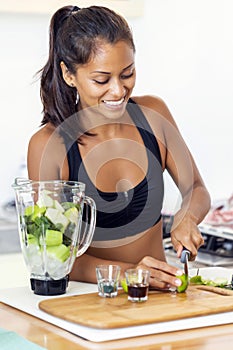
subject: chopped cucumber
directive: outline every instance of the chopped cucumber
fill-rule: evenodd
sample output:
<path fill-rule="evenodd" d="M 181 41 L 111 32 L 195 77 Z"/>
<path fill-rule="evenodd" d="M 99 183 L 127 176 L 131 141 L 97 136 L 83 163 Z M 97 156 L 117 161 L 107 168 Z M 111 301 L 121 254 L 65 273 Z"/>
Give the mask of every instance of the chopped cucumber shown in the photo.
<path fill-rule="evenodd" d="M 46 213 L 45 211 L 45 216 L 55 225 L 59 224 L 63 226 L 61 226 L 61 231 L 64 232 L 69 223 L 69 221 L 63 213 L 62 213 L 58 210 L 54 208 L 47 208 Z"/>
<path fill-rule="evenodd" d="M 47 229 L 45 235 L 45 241 L 44 243 L 48 246 L 56 246 L 62 244 L 63 239 L 63 235 L 62 232 L 54 230 L 51 230 Z M 43 242 L 42 236 L 40 236 L 40 237 L 40 243 L 42 246 Z"/>
<path fill-rule="evenodd" d="M 61 206 L 65 209 L 63 210 L 67 210 L 71 208 L 76 207 L 79 211 L 80 205 L 72 202 L 63 202 L 62 204 L 61 202 Z"/>
<path fill-rule="evenodd" d="M 69 247 L 68 247 L 63 244 L 61 244 L 57 246 L 50 246 L 46 248 L 48 255 L 61 261 L 62 262 L 66 261 L 70 255 L 70 252 Z"/>
<path fill-rule="evenodd" d="M 31 205 L 33 206 L 29 206 L 25 208 L 24 215 L 27 216 L 31 216 L 34 212 L 34 208 L 37 206 Z"/>
<path fill-rule="evenodd" d="M 36 204 L 40 207 L 53 207 L 54 203 L 54 201 L 48 194 L 49 192 L 45 190 L 41 192 L 38 200 Z"/>
<path fill-rule="evenodd" d="M 38 241 L 36 237 L 37 236 L 35 236 L 32 234 L 28 234 L 27 237 L 27 241 L 28 245 L 33 245 L 31 244 L 38 245 Z"/>
<path fill-rule="evenodd" d="M 42 206 L 44 207 L 40 207 L 37 205 L 32 205 L 34 206 L 29 206 L 25 208 L 24 216 L 29 217 L 30 215 L 30 218 L 33 222 L 37 217 L 41 217 L 44 213 L 46 211 L 46 207 Z"/>
<path fill-rule="evenodd" d="M 61 204 L 56 200 L 54 200 L 54 205 L 53 205 L 55 209 L 56 209 L 62 213 L 64 213 L 65 210 Z"/>
<path fill-rule="evenodd" d="M 79 212 L 77 208 L 75 207 L 71 207 L 70 209 L 66 210 L 64 214 L 67 219 L 72 223 L 76 223 L 78 222 Z"/>

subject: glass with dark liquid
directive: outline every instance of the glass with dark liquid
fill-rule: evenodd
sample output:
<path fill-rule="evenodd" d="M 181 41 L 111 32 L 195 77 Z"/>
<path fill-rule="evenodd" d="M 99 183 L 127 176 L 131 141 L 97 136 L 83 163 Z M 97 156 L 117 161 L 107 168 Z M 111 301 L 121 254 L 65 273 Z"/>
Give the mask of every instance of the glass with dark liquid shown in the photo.
<path fill-rule="evenodd" d="M 125 273 L 127 285 L 128 287 L 128 300 L 132 301 L 133 302 L 139 302 L 146 301 L 148 298 L 149 282 L 149 278 L 150 274 L 148 270 L 138 269 L 127 269 Z"/>

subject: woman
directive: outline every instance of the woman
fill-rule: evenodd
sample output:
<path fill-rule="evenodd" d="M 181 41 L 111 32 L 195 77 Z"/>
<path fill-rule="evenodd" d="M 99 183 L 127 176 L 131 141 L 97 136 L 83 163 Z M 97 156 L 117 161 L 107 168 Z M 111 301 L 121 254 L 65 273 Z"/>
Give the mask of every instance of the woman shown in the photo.
<path fill-rule="evenodd" d="M 182 206 L 175 216 L 170 237 L 179 258 L 184 247 L 190 250 L 192 259 L 195 259 L 199 247 L 204 243 L 197 226 L 209 210 L 210 198 L 192 157 L 165 103 L 160 98 L 149 96 L 131 97 L 135 82 L 136 73 L 134 60 L 135 48 L 131 32 L 125 20 L 120 16 L 107 8 L 95 6 L 81 9 L 77 7 L 66 6 L 57 11 L 52 18 L 50 28 L 50 44 L 49 59 L 41 73 L 41 93 L 44 114 L 40 130 L 33 135 L 29 143 L 28 154 L 28 166 L 29 178 L 33 180 L 53 180 L 57 179 L 81 181 L 86 183 L 86 193 L 97 202 L 97 225 L 92 244 L 85 254 L 76 260 L 70 278 L 76 280 L 91 282 L 96 282 L 95 271 L 96 265 L 102 263 L 115 263 L 120 264 L 123 278 L 125 269 L 132 267 L 142 267 L 150 270 L 150 285 L 159 288 L 181 285 L 181 281 L 175 276 L 183 273 L 166 263 L 162 241 L 162 229 L 161 212 L 163 200 L 163 172 L 167 170 L 182 194 Z"/>

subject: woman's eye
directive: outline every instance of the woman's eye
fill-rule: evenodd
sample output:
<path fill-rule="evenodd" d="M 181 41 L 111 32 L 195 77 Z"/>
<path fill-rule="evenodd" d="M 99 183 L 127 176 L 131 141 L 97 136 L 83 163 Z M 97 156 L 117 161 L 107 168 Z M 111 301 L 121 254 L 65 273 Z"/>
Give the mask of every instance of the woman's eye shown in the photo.
<path fill-rule="evenodd" d="M 131 74 L 125 74 L 121 75 L 121 79 L 127 79 L 131 78 L 134 74 L 134 72 L 129 73 Z M 107 84 L 109 81 L 109 79 L 105 80 L 106 81 L 101 81 L 94 79 L 93 80 L 94 82 L 101 85 Z"/>
<path fill-rule="evenodd" d="M 134 72 L 131 73 L 127 75 L 122 75 L 121 78 L 124 79 L 128 79 L 134 75 Z"/>
<path fill-rule="evenodd" d="M 103 81 L 94 80 L 95 83 L 100 84 L 104 84 L 108 83 L 109 80 Z"/>

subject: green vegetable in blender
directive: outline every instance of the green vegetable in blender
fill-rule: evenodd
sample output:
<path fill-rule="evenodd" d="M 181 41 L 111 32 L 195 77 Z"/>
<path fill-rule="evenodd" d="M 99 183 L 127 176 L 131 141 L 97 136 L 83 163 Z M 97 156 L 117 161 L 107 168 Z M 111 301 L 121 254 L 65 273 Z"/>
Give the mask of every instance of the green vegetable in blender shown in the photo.
<path fill-rule="evenodd" d="M 64 232 L 69 222 L 69 221 L 63 213 L 57 209 L 53 208 L 47 208 L 46 213 L 45 211 L 45 216 L 55 225 L 60 224 L 61 226 L 61 231 Z"/>
<path fill-rule="evenodd" d="M 32 205 L 34 206 L 29 206 L 25 208 L 25 210 L 24 215 L 26 216 L 30 216 L 32 221 L 39 217 L 41 217 L 44 213 L 46 209 L 46 207 L 40 207 L 37 205 Z"/>
<path fill-rule="evenodd" d="M 38 245 L 38 239 L 32 234 L 27 234 L 27 241 L 28 245 L 35 244 L 33 245 Z"/>
<path fill-rule="evenodd" d="M 46 245 L 47 246 L 56 246 L 62 244 L 63 240 L 63 236 L 62 232 L 55 230 L 51 230 L 47 229 L 45 233 L 45 237 L 44 242 Z M 40 240 L 40 244 L 43 245 L 43 239 L 41 235 Z"/>
<path fill-rule="evenodd" d="M 26 238 L 27 245 L 34 245 L 38 246 L 38 251 L 41 251 L 41 248 L 45 243 L 48 254 L 63 262 L 70 256 L 70 245 L 72 240 L 72 236 L 76 228 L 76 224 L 78 221 L 80 213 L 80 205 L 72 202 L 64 202 L 60 203 L 56 200 L 52 198 L 52 193 L 48 191 L 42 191 L 36 204 L 26 207 L 24 213 L 24 220 L 23 224 L 25 228 Z"/>
<path fill-rule="evenodd" d="M 62 262 L 66 261 L 69 257 L 70 256 L 70 252 L 69 247 L 68 247 L 63 244 L 56 246 L 50 246 L 46 247 L 46 248 L 48 255 L 49 255 L 61 261 Z"/>
<path fill-rule="evenodd" d="M 73 207 L 69 208 L 69 209 L 65 211 L 64 216 L 72 223 L 76 223 L 79 215 L 79 212 L 77 208 L 76 207 Z"/>

